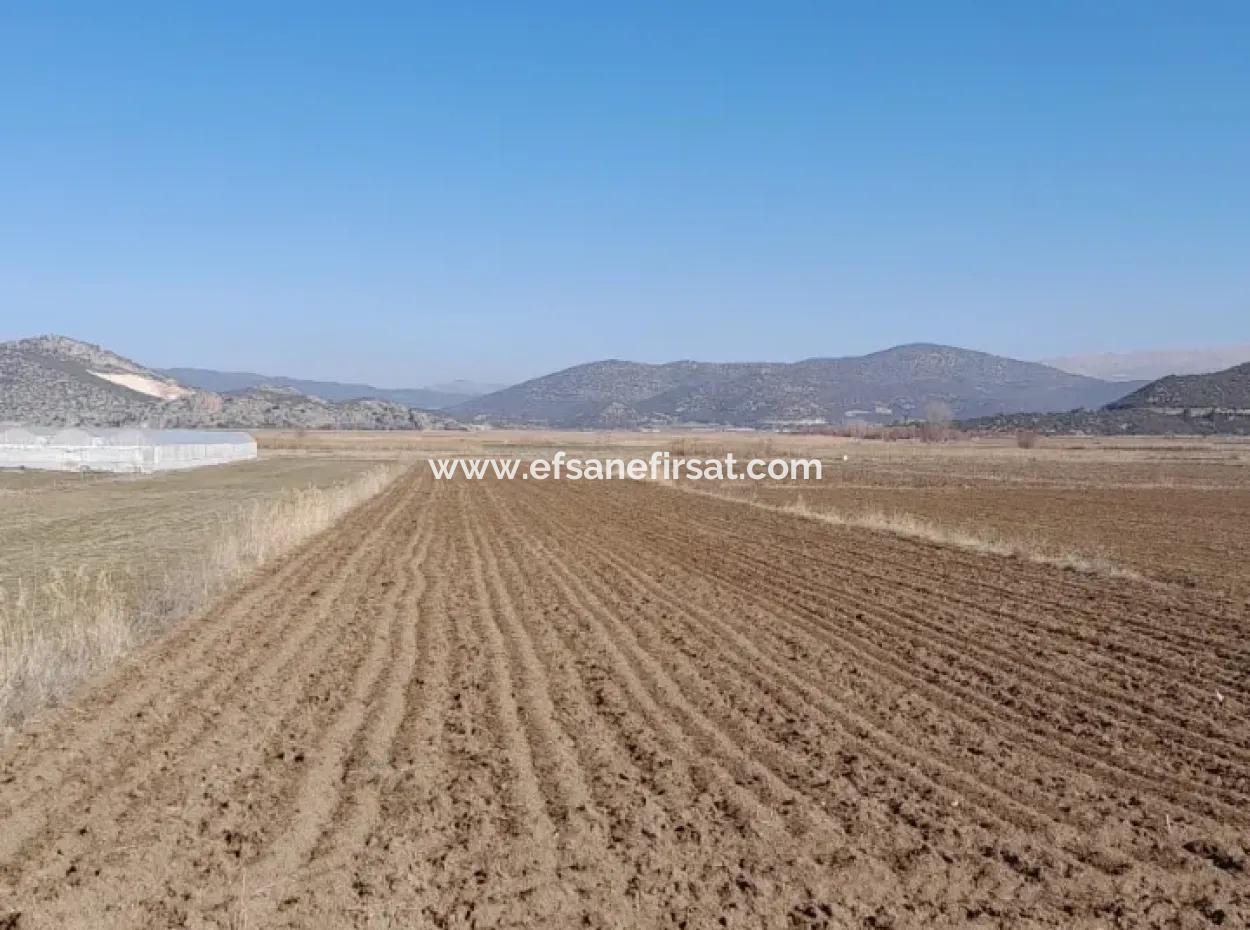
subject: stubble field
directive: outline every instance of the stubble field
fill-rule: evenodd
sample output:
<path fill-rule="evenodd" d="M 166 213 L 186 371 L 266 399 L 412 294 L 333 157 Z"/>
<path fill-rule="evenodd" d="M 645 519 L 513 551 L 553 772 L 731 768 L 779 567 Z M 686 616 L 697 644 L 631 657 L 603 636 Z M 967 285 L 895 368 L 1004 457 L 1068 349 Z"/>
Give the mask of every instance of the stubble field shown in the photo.
<path fill-rule="evenodd" d="M 387 480 L 398 466 L 392 461 L 357 457 L 315 458 L 275 455 L 259 461 L 151 476 L 0 471 L 0 712 L 0 738 L 26 714 L 69 693 L 81 681 L 123 659 L 140 642 L 200 608 L 264 562 L 326 525 Z"/>
<path fill-rule="evenodd" d="M 1089 572 L 820 519 L 727 489 L 690 490 L 648 483 L 435 482 L 420 464 L 372 499 L 157 641 L 77 700 L 30 723 L 0 752 L 0 926 L 25 927 L 933 927 L 1235 927 L 1250 920 L 1250 648 L 1246 600 L 1218 586 Z M 997 491 L 1084 469 L 1080 454 L 1041 466 L 1005 451 L 966 457 Z M 1193 465 L 1130 463 L 1120 474 L 1194 485 L 1224 472 L 1214 459 Z M 950 486 L 951 451 L 916 453 L 905 489 L 930 469 L 938 486 Z"/>
<path fill-rule="evenodd" d="M 0 516 L 5 532 L 0 544 L 0 588 L 13 591 L 20 582 L 32 583 L 52 569 L 70 567 L 91 572 L 113 570 L 129 575 L 140 569 L 150 572 L 191 558 L 206 545 L 221 522 L 239 509 L 273 500 L 288 492 L 311 488 L 324 489 L 350 481 L 382 457 L 370 460 L 271 456 L 259 461 L 145 477 L 0 470 Z"/>

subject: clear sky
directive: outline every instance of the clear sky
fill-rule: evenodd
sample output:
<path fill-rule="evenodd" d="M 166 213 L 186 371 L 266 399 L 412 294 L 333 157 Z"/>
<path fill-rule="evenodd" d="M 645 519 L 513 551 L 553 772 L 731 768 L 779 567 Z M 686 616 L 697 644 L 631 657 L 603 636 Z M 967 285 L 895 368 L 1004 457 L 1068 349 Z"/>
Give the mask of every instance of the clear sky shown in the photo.
<path fill-rule="evenodd" d="M 1250 4 L 1189 2 L 659 3 L 64 3 L 11 0 L 0 5 L 0 339 L 53 331 L 101 343 L 152 365 L 200 365 L 408 386 L 457 377 L 510 381 L 595 358 L 773 360 L 860 353 L 907 341 L 935 341 L 1030 358 L 1063 353 L 1250 341 Z"/>

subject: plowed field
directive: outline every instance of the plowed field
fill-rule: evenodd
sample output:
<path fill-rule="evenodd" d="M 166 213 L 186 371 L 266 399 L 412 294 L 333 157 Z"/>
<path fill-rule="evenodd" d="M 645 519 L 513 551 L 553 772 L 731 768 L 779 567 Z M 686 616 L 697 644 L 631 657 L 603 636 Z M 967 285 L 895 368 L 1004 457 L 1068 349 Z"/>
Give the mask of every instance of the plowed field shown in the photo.
<path fill-rule="evenodd" d="M 932 927 L 1243 927 L 1250 919 L 1250 623 L 1242 605 L 1182 586 L 1117 581 L 822 523 L 666 487 L 630 483 L 438 482 L 419 470 L 154 645 L 80 701 L 18 734 L 0 756 L 0 927 Z"/>

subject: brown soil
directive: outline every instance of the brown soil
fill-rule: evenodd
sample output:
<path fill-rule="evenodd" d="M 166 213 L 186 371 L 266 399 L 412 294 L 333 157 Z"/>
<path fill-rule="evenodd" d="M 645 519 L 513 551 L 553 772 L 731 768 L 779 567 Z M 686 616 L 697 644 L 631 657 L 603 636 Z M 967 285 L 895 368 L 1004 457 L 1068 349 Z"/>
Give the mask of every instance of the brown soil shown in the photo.
<path fill-rule="evenodd" d="M 747 488 L 747 498 L 780 508 L 798 503 L 815 512 L 830 511 L 850 516 L 871 513 L 914 515 L 942 528 L 964 531 L 970 535 L 1024 542 L 1044 551 L 1098 558 L 1162 582 L 1199 587 L 1250 603 L 1250 489 L 977 487 L 887 488 L 815 485 Z M 717 491 L 734 495 L 737 489 L 722 484 Z"/>
<path fill-rule="evenodd" d="M 157 644 L 81 701 L 19 734 L 0 756 L 0 926 L 37 927 L 1162 927 L 1245 926 L 1250 919 L 1250 649 L 1245 608 L 1197 589 L 1117 581 L 830 525 L 663 487 L 636 484 L 436 483 L 418 471 Z"/>

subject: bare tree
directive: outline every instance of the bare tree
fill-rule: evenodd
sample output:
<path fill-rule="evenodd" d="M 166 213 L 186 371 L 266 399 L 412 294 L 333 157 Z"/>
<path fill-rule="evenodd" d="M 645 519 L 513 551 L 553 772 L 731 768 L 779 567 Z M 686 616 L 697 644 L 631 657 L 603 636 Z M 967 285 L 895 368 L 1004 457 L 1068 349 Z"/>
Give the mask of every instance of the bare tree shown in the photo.
<path fill-rule="evenodd" d="M 922 426 L 920 432 L 922 440 L 926 442 L 940 442 L 946 437 L 954 415 L 949 405 L 943 401 L 935 400 L 929 402 L 925 408 L 925 422 Z"/>

